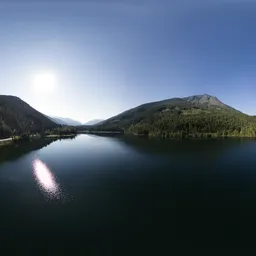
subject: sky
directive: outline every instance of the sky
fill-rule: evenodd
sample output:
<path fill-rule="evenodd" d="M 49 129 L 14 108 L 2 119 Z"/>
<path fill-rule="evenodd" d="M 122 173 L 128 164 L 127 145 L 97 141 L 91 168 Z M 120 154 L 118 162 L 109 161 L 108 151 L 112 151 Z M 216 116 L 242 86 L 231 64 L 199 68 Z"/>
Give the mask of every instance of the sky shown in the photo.
<path fill-rule="evenodd" d="M 55 116 L 68 117 L 84 122 L 97 118 L 104 119 L 141 104 L 176 97 L 182 97 L 199 94 L 209 94 L 218 97 L 221 101 L 246 113 L 256 115 L 256 0 L 173 0 L 136 0 L 105 0 L 77 1 L 59 0 L 45 1 L 1 0 L 0 5 L 0 94 L 16 95 L 44 114 Z M 38 84 L 39 79 L 50 76 L 55 78 L 53 84 L 47 79 Z"/>

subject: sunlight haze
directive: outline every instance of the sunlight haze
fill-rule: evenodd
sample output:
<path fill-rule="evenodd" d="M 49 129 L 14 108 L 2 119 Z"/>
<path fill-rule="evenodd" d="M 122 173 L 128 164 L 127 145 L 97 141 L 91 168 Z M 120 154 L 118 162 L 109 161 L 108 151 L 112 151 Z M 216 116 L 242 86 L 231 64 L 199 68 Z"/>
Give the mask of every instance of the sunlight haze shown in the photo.
<path fill-rule="evenodd" d="M 37 93 L 41 95 L 45 94 L 48 95 L 55 92 L 54 91 L 58 88 L 56 88 L 57 84 L 57 79 L 56 75 L 52 73 L 43 72 L 35 75 L 33 81 L 33 88 L 35 91 L 35 93 Z"/>

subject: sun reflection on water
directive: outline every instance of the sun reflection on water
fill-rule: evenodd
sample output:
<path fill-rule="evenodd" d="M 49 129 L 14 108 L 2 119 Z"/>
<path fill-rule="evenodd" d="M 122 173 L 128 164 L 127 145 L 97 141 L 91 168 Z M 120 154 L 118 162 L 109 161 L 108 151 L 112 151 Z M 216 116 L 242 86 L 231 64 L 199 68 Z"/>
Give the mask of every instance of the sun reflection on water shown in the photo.
<path fill-rule="evenodd" d="M 40 188 L 49 198 L 54 199 L 54 198 L 59 199 L 61 195 L 61 190 L 59 184 L 57 183 L 53 173 L 50 170 L 45 163 L 38 159 L 35 159 L 33 162 L 33 172 L 35 179 L 37 182 Z"/>

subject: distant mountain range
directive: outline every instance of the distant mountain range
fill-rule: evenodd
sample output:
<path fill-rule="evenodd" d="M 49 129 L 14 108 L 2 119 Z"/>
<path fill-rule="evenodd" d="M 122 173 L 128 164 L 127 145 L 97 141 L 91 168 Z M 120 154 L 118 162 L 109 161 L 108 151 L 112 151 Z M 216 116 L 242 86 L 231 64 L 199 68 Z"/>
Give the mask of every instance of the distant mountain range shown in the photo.
<path fill-rule="evenodd" d="M 83 124 L 84 125 L 92 126 L 93 125 L 99 124 L 105 120 L 101 119 L 95 119 L 90 121 L 89 121 Z"/>
<path fill-rule="evenodd" d="M 82 125 L 82 123 L 78 121 L 74 120 L 70 118 L 56 117 L 49 116 L 49 118 L 55 122 L 56 123 L 61 125 L 76 126 Z"/>
<path fill-rule="evenodd" d="M 48 118 L 49 118 L 56 123 L 60 125 L 75 126 L 82 126 L 80 125 L 90 126 L 98 124 L 104 120 L 101 119 L 95 119 L 87 122 L 83 124 L 80 122 L 76 120 L 74 120 L 70 118 L 57 117 L 53 116 L 48 116 Z"/>

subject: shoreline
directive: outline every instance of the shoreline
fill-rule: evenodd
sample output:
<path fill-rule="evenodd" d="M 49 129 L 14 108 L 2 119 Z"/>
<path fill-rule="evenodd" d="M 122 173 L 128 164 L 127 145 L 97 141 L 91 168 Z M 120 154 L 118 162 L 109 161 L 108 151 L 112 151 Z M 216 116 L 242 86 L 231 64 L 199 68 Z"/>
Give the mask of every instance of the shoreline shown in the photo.
<path fill-rule="evenodd" d="M 8 146 L 18 142 L 27 141 L 41 140 L 48 139 L 56 139 L 74 138 L 78 135 L 83 134 L 103 136 L 113 136 L 120 135 L 130 137 L 145 139 L 152 139 L 175 140 L 217 140 L 236 139 L 240 139 L 256 140 L 256 135 L 255 137 L 249 136 L 237 136 L 232 135 L 222 136 L 217 136 L 213 134 L 212 133 L 210 137 L 209 135 L 211 134 L 203 134 L 203 136 L 198 136 L 196 137 L 191 135 L 186 137 L 178 136 L 168 137 L 152 135 L 144 135 L 127 133 L 111 131 L 81 131 L 76 134 L 58 135 L 57 134 L 53 135 L 49 135 L 42 137 L 33 136 L 33 135 L 27 140 L 26 140 L 19 138 L 13 138 L 1 139 L 0 142 L 0 147 L 4 146 Z"/>
<path fill-rule="evenodd" d="M 13 139 L 12 138 L 8 138 L 6 139 L 1 139 L 0 142 L 0 146 L 12 145 L 11 144 L 13 143 Z"/>
<path fill-rule="evenodd" d="M 77 134 L 72 134 L 62 135 L 52 134 L 54 135 L 48 135 L 43 137 L 46 138 L 73 138 L 77 136 Z"/>
<path fill-rule="evenodd" d="M 74 138 L 78 135 L 77 134 L 73 134 L 61 135 L 53 134 L 55 135 L 40 136 L 35 135 L 31 135 L 27 138 L 25 139 L 17 136 L 14 138 L 12 138 L 0 139 L 0 147 L 3 146 L 8 146 L 16 143 L 29 142 L 37 140 L 55 139 L 58 140 L 56 139 Z"/>
<path fill-rule="evenodd" d="M 256 140 L 256 136 L 236 135 L 224 135 L 218 136 L 217 134 L 211 133 L 199 134 L 195 135 L 191 134 L 184 136 L 178 134 L 171 136 L 165 136 L 150 134 L 145 135 L 143 134 L 137 134 L 121 132 L 111 131 L 78 131 L 77 135 L 82 134 L 102 135 L 119 135 L 130 136 L 140 138 L 155 138 L 168 140 L 198 140 L 203 139 L 201 140 L 210 139 L 247 139 Z"/>
<path fill-rule="evenodd" d="M 124 135 L 124 134 L 123 132 L 107 131 L 78 131 L 77 134 L 86 134 L 101 135 Z"/>

